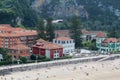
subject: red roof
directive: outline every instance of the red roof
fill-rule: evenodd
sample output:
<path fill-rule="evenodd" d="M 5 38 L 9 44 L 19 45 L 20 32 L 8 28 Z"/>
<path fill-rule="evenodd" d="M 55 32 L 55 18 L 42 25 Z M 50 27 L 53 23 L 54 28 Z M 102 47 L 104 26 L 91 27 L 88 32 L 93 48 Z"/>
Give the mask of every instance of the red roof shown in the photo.
<path fill-rule="evenodd" d="M 68 30 L 56 30 L 55 33 L 56 35 L 63 36 L 70 36 L 70 31 Z"/>
<path fill-rule="evenodd" d="M 62 37 L 64 36 L 56 38 L 55 37 L 56 40 L 65 41 L 70 40 L 74 40 L 68 37 Z"/>
<path fill-rule="evenodd" d="M 104 40 L 103 43 L 108 43 L 112 42 L 115 43 L 120 41 L 116 38 L 108 38 Z"/>
<path fill-rule="evenodd" d="M 83 29 L 82 32 L 82 34 L 87 35 L 93 34 L 96 35 L 100 33 L 105 33 L 101 31 L 88 31 L 85 29 Z"/>
<path fill-rule="evenodd" d="M 13 37 L 26 36 L 30 36 L 37 35 L 37 31 L 35 30 L 27 30 L 20 28 L 14 28 L 7 24 L 2 24 L 0 25 L 0 29 L 1 33 L 0 31 L 0 36 L 5 37 Z"/>
<path fill-rule="evenodd" d="M 19 54 L 21 57 L 29 57 L 31 55 L 28 53 L 23 53 Z"/>
<path fill-rule="evenodd" d="M 105 38 L 106 37 L 106 33 L 102 32 L 100 32 L 95 36 L 101 38 Z"/>
<path fill-rule="evenodd" d="M 30 48 L 22 43 L 20 40 L 18 40 L 13 43 L 16 44 L 8 49 L 20 50 L 30 50 Z"/>
<path fill-rule="evenodd" d="M 52 42 L 48 42 L 42 39 L 37 40 L 38 42 L 34 45 L 32 46 L 35 47 L 43 49 L 55 49 L 64 48 L 60 45 L 51 43 Z"/>

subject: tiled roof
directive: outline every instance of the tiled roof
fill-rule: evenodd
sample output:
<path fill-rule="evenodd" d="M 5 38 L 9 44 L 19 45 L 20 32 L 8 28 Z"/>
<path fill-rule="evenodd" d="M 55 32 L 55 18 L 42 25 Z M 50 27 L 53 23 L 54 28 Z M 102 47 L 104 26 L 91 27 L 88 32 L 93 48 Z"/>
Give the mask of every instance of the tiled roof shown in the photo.
<path fill-rule="evenodd" d="M 56 30 L 55 33 L 56 35 L 63 36 L 70 36 L 70 31 L 68 30 Z"/>
<path fill-rule="evenodd" d="M 19 54 L 21 57 L 29 57 L 31 55 L 28 53 L 23 53 Z"/>
<path fill-rule="evenodd" d="M 37 35 L 37 31 L 35 30 L 23 30 L 19 31 L 15 31 L 13 32 L 20 35 L 18 36 L 27 36 L 30 35 L 28 36 L 33 35 Z"/>
<path fill-rule="evenodd" d="M 29 50 L 30 48 L 22 43 L 20 40 L 18 40 L 13 44 L 16 44 L 8 49 L 20 50 Z"/>
<path fill-rule="evenodd" d="M 112 42 L 115 43 L 120 41 L 116 38 L 107 38 L 102 42 L 104 43 L 108 43 Z"/>
<path fill-rule="evenodd" d="M 18 44 L 20 45 L 15 45 L 9 48 L 9 49 L 22 50 L 30 49 L 30 48 L 22 44 Z"/>
<path fill-rule="evenodd" d="M 0 27 L 11 27 L 11 25 L 9 24 L 0 24 Z"/>
<path fill-rule="evenodd" d="M 74 40 L 68 37 L 62 37 L 64 36 L 56 38 L 55 37 L 56 40 L 65 41 L 70 40 Z"/>
<path fill-rule="evenodd" d="M 96 35 L 102 32 L 103 31 L 88 31 L 84 29 L 82 31 L 83 36 L 84 35 L 88 35 L 92 34 Z"/>
<path fill-rule="evenodd" d="M 28 36 L 37 35 L 37 31 L 35 30 L 27 30 L 20 28 L 13 28 L 9 25 L 5 24 L 7 25 L 0 25 L 0 36 L 7 37 L 13 37 L 17 36 L 15 37 L 19 36 L 17 37 L 22 36 Z"/>
<path fill-rule="evenodd" d="M 106 37 L 106 33 L 102 32 L 100 32 L 95 36 L 101 38 L 105 38 Z"/>
<path fill-rule="evenodd" d="M 39 41 L 34 45 L 33 46 L 33 47 L 37 47 L 43 49 L 56 49 L 63 48 L 63 47 L 57 44 L 54 44 L 50 42 L 45 41 L 41 39 L 39 39 Z M 41 41 L 40 42 L 40 40 L 41 40 Z"/>

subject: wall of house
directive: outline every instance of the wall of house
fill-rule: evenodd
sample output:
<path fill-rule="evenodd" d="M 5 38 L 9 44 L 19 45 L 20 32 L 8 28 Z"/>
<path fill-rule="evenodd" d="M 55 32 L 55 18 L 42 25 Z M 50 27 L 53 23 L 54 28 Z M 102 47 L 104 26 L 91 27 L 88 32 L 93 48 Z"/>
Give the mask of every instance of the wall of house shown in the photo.
<path fill-rule="evenodd" d="M 63 46 L 63 52 L 64 54 L 68 54 L 74 52 L 75 50 L 75 44 L 73 40 L 63 41 L 55 40 L 54 38 L 53 43 L 58 44 L 62 46 Z"/>
<path fill-rule="evenodd" d="M 41 49 L 36 47 L 33 47 L 32 50 L 33 54 L 37 55 L 41 55 L 45 56 L 45 51 L 46 53 L 45 49 Z"/>
<path fill-rule="evenodd" d="M 117 43 L 108 43 L 107 46 L 100 45 L 102 46 L 99 47 L 99 51 L 102 53 L 107 53 L 115 51 L 120 51 L 120 43 L 119 42 Z"/>
<path fill-rule="evenodd" d="M 45 56 L 48 58 L 50 58 L 50 50 L 45 50 L 45 54 L 46 52 Z"/>

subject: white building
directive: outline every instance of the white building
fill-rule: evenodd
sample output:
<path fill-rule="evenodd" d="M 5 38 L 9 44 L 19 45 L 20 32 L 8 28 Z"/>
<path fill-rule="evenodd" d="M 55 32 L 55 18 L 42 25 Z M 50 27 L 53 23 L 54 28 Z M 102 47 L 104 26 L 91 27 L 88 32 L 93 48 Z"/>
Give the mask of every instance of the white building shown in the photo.
<path fill-rule="evenodd" d="M 53 39 L 53 43 L 58 44 L 62 46 L 63 46 L 63 54 L 69 54 L 70 55 L 74 53 L 75 49 L 75 45 L 74 40 L 68 37 L 60 37 Z"/>

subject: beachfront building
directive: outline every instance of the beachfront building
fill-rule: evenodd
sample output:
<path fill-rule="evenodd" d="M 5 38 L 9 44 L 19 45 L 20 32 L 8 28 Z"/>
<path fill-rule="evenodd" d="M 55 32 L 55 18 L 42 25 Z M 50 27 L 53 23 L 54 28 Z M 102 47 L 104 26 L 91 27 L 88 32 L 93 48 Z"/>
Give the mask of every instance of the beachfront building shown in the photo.
<path fill-rule="evenodd" d="M 22 57 L 26 57 L 28 60 L 30 56 L 30 48 L 22 43 L 20 40 L 17 40 L 14 44 L 14 46 L 9 47 L 9 54 L 11 55 L 13 60 L 19 60 L 21 56 Z"/>
<path fill-rule="evenodd" d="M 14 28 L 7 24 L 1 24 L 0 27 L 0 48 L 9 48 L 14 46 L 14 42 L 17 40 L 19 40 L 25 44 L 23 45 L 28 45 L 30 47 L 33 45 L 37 38 L 37 31 L 33 30 L 28 30 L 20 28 Z"/>
<path fill-rule="evenodd" d="M 96 41 L 96 38 L 100 37 L 104 37 L 105 38 L 106 37 L 106 33 L 102 31 L 88 31 L 85 29 L 83 29 L 82 32 L 82 36 L 81 36 L 84 42 L 85 41 L 91 41 L 95 39 Z"/>
<path fill-rule="evenodd" d="M 51 59 L 63 57 L 63 47 L 57 44 L 52 43 L 44 40 L 42 39 L 37 40 L 37 42 L 34 46 L 33 44 L 32 50 L 33 54 L 38 55 L 46 56 L 46 57 Z"/>
<path fill-rule="evenodd" d="M 83 29 L 81 30 L 82 34 L 81 36 L 83 41 L 91 41 L 97 38 L 98 37 L 104 37 L 105 38 L 107 36 L 105 32 L 101 31 L 89 31 L 85 29 Z M 57 30 L 53 33 L 55 33 L 55 38 L 64 36 L 65 37 L 70 37 L 71 35 L 70 31 L 68 30 Z"/>
<path fill-rule="evenodd" d="M 99 42 L 96 43 L 97 47 L 98 48 L 100 53 L 107 53 L 116 51 L 120 51 L 120 41 L 118 39 L 114 38 L 105 38 L 103 41 L 102 37 L 100 41 L 99 39 Z"/>
<path fill-rule="evenodd" d="M 75 49 L 75 45 L 74 40 L 68 37 L 64 37 L 63 36 L 53 39 L 53 43 L 58 44 L 62 46 L 63 46 L 63 53 L 66 54 L 70 54 L 74 53 Z"/>
<path fill-rule="evenodd" d="M 55 32 L 55 38 L 64 36 L 65 37 L 70 37 L 70 31 L 68 30 L 55 30 L 54 34 Z"/>

